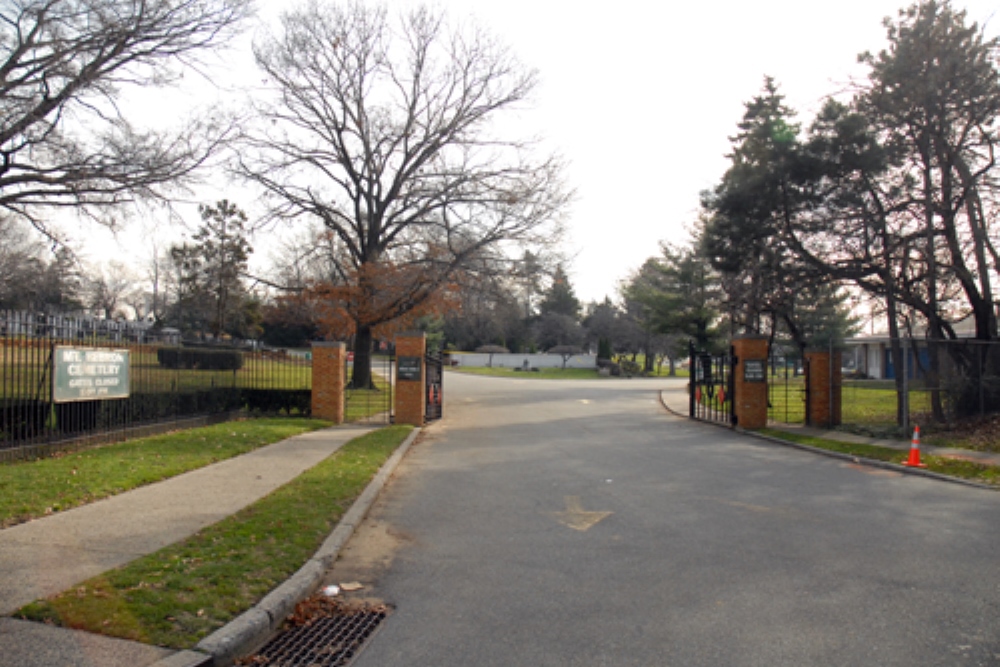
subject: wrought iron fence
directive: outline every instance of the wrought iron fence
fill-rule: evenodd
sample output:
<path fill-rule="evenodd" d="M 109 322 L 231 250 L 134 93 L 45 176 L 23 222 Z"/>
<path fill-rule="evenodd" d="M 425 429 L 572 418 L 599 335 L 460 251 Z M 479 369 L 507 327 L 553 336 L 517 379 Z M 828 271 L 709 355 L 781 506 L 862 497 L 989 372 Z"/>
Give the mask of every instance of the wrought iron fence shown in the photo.
<path fill-rule="evenodd" d="M 770 346 L 767 375 L 768 389 L 768 420 L 790 424 L 804 424 L 806 420 L 806 408 L 805 361 L 799 349 L 791 344 L 778 342 Z"/>
<path fill-rule="evenodd" d="M 345 421 L 357 423 L 380 424 L 391 424 L 393 419 L 394 374 L 395 360 L 391 355 L 374 354 L 371 358 L 371 383 L 366 387 L 359 387 L 353 380 L 353 359 L 350 359 L 345 368 Z"/>
<path fill-rule="evenodd" d="M 309 413 L 312 364 L 306 355 L 296 356 L 281 351 L 183 346 L 177 332 L 158 330 L 140 323 L 0 311 L 0 451 L 85 439 L 116 440 L 140 427 L 175 422 L 196 416 L 224 415 L 237 410 Z M 112 351 L 115 358 L 127 359 L 127 366 L 115 371 L 123 380 L 119 395 L 104 387 L 115 379 L 72 377 L 60 388 L 53 378 L 70 368 L 59 358 L 86 360 L 88 351 Z"/>
<path fill-rule="evenodd" d="M 690 416 L 697 419 L 719 423 L 731 426 L 735 424 L 734 370 L 735 362 L 732 353 L 717 355 L 698 351 L 692 346 L 690 350 L 689 368 L 692 369 L 689 398 L 689 408 Z"/>
<path fill-rule="evenodd" d="M 439 354 L 426 354 L 425 359 L 425 392 L 426 396 L 425 409 L 425 421 L 433 421 L 441 419 L 443 415 L 443 356 Z"/>
<path fill-rule="evenodd" d="M 1000 343 L 965 339 L 938 341 L 917 338 L 893 339 L 881 337 L 849 339 L 836 347 L 843 376 L 841 391 L 841 424 L 845 429 L 905 435 L 917 424 L 923 429 L 955 426 L 1000 414 Z M 769 377 L 769 420 L 785 423 L 804 423 L 806 399 L 805 363 L 794 345 L 780 343 L 772 346 Z"/>

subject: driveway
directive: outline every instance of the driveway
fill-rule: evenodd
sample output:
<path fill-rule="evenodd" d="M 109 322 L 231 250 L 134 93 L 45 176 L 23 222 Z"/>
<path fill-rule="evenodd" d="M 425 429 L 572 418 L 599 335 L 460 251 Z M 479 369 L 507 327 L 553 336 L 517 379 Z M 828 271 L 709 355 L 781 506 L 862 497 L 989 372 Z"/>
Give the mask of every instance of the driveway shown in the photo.
<path fill-rule="evenodd" d="M 328 579 L 333 583 L 358 579 L 367 586 L 362 594 L 391 603 L 396 609 L 356 663 L 357 667 L 432 665 L 617 665 L 761 665 L 998 665 L 1000 654 L 1000 494 L 837 461 L 672 416 L 659 405 L 656 392 L 670 380 L 543 381 L 484 378 L 449 373 L 446 377 L 446 420 L 427 429 Z"/>

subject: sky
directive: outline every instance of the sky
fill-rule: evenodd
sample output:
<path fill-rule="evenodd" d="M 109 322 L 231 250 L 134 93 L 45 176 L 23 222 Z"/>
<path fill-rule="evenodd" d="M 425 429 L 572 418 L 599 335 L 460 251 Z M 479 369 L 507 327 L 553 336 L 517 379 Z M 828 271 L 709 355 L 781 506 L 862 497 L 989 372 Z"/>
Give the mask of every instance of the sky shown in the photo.
<path fill-rule="evenodd" d="M 761 91 L 765 76 L 773 77 L 802 124 L 807 126 L 827 96 L 847 91 L 851 81 L 866 75 L 856 56 L 863 51 L 877 52 L 886 46 L 883 19 L 909 4 L 891 0 L 841 0 L 835 3 L 810 0 L 737 0 L 691 2 L 636 0 L 596 3 L 560 0 L 437 0 L 450 17 L 473 20 L 508 45 L 525 66 L 538 70 L 540 82 L 529 108 L 510 121 L 522 124 L 525 134 L 542 137 L 545 150 L 559 152 L 568 163 L 566 179 L 577 195 L 567 218 L 569 273 L 576 295 L 584 302 L 616 299 L 618 284 L 650 257 L 658 254 L 660 242 L 684 243 L 690 226 L 697 219 L 700 193 L 716 184 L 728 166 L 726 156 L 747 102 Z M 996 1 L 973 0 L 953 3 L 993 36 L 1000 33 Z M 134 247 L 148 240 L 149 228 L 140 225 L 116 240 L 92 233 L 91 245 L 122 248 L 132 257 L 143 254 Z M 249 65 L 250 56 L 240 48 L 226 55 L 233 70 Z M 272 0 L 259 0 L 264 20 L 273 20 L 275 8 L 289 6 Z M 258 262 L 267 260 L 267 239 L 257 239 Z M 389 0 L 389 7 L 413 3 L 409 0 Z"/>

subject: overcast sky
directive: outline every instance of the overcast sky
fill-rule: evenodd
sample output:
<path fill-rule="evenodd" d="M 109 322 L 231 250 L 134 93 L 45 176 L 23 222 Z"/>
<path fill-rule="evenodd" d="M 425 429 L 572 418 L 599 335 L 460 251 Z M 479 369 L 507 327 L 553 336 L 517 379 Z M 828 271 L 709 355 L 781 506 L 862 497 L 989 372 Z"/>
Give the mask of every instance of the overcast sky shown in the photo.
<path fill-rule="evenodd" d="M 727 166 L 725 155 L 747 101 L 760 92 L 765 75 L 773 76 L 804 124 L 808 124 L 825 96 L 844 90 L 852 78 L 865 74 L 856 61 L 859 52 L 885 48 L 883 19 L 907 5 L 889 0 L 841 0 L 837 3 L 808 0 L 737 0 L 693 2 L 621 0 L 599 3 L 559 0 L 449 0 L 436 3 L 454 17 L 471 17 L 509 45 L 525 64 L 539 71 L 541 82 L 531 111 L 520 116 L 526 132 L 544 136 L 547 147 L 562 154 L 569 163 L 567 179 L 578 195 L 570 216 L 570 276 L 577 294 L 584 302 L 616 296 L 617 283 L 658 251 L 660 241 L 684 242 L 688 225 L 696 219 L 700 192 L 715 185 Z M 956 2 L 992 36 L 998 33 L 993 16 L 1000 7 L 993 1 Z M 260 0 L 265 18 L 279 5 L 272 0 Z M 249 56 L 229 55 L 233 63 L 249 62 Z M 135 243 L 134 235 L 122 238 L 123 244 Z"/>

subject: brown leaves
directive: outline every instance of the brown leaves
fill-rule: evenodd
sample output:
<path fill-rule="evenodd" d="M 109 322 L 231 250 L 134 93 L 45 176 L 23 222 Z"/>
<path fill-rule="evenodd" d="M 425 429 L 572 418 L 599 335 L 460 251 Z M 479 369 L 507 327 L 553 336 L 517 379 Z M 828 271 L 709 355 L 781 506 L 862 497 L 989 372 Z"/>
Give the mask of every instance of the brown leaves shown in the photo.
<path fill-rule="evenodd" d="M 386 261 L 363 265 L 349 276 L 345 284 L 322 283 L 314 285 L 304 292 L 303 297 L 313 302 L 321 332 L 332 339 L 344 340 L 355 333 L 359 326 L 371 328 L 377 338 L 389 338 L 401 331 L 411 328 L 417 319 L 429 315 L 442 313 L 447 309 L 456 307 L 453 288 L 441 276 L 424 266 L 399 266 Z"/>

